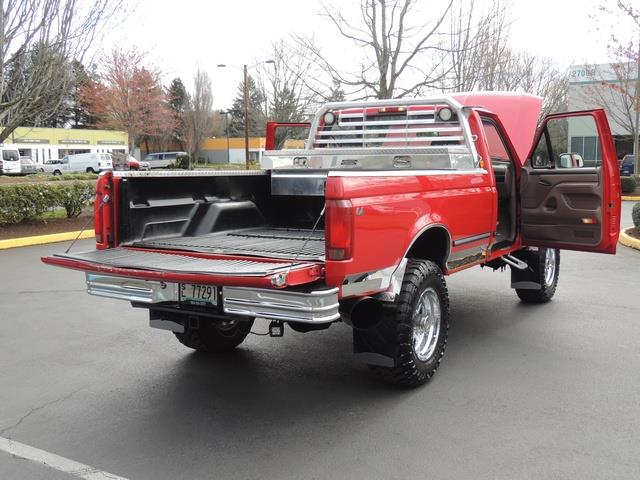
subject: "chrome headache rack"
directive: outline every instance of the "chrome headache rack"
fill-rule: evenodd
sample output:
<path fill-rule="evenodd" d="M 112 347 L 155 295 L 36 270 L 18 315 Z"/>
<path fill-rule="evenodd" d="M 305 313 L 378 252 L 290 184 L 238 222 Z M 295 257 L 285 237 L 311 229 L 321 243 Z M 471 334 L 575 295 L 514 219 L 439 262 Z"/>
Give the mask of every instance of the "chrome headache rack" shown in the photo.
<path fill-rule="evenodd" d="M 477 167 L 477 154 L 468 123 L 468 112 L 453 97 L 440 96 L 420 99 L 398 99 L 352 102 L 341 102 L 326 104 L 316 113 L 311 125 L 305 150 L 265 151 L 264 168 L 269 169 L 309 168 L 314 169 L 372 169 L 376 170 L 395 169 L 472 169 Z"/>

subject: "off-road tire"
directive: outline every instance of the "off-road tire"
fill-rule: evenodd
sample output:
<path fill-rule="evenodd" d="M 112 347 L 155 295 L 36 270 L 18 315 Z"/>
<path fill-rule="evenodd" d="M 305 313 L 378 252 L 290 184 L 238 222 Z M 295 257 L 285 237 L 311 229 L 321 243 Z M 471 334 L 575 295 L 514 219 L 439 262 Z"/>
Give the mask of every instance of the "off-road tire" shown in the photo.
<path fill-rule="evenodd" d="M 249 320 L 240 322 L 232 328 L 227 330 L 220 329 L 212 322 L 199 321 L 199 328 L 193 329 L 187 326 L 184 333 L 174 333 L 177 338 L 182 344 L 199 352 L 214 353 L 223 353 L 230 352 L 243 342 L 249 333 L 254 322 L 254 318 Z"/>
<path fill-rule="evenodd" d="M 527 252 L 528 258 L 528 262 L 536 262 L 538 274 L 534 281 L 540 284 L 542 288 L 536 289 L 515 289 L 517 294 L 521 301 L 525 303 L 536 304 L 546 303 L 550 301 L 554 295 L 557 287 L 559 277 L 560 265 L 560 253 L 558 249 L 553 249 L 539 248 L 538 251 L 531 251 Z M 555 271 L 551 282 L 545 282 L 545 262 L 547 250 L 551 250 L 555 252 Z"/>
<path fill-rule="evenodd" d="M 395 367 L 370 366 L 375 374 L 386 382 L 407 387 L 417 387 L 429 381 L 439 366 L 446 347 L 449 325 L 449 304 L 448 293 L 445 280 L 440 269 L 434 262 L 425 260 L 409 260 L 406 269 L 400 293 L 392 309 L 388 314 L 384 321 L 389 323 L 387 341 L 392 343 L 395 347 Z M 419 359 L 414 349 L 413 339 L 415 324 L 415 312 L 422 293 L 429 288 L 433 289 L 437 294 L 440 308 L 440 327 L 434 352 L 426 361 Z"/>

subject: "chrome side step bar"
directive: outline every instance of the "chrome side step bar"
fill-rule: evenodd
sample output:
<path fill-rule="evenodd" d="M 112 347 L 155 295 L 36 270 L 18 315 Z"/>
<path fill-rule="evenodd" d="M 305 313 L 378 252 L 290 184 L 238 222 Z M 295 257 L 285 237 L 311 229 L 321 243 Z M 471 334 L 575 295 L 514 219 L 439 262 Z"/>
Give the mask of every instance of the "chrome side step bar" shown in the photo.
<path fill-rule="evenodd" d="M 528 268 L 528 264 L 520 259 L 516 258 L 511 255 L 504 255 L 504 256 L 500 258 L 506 263 L 511 266 L 519 270 L 525 270 Z"/>

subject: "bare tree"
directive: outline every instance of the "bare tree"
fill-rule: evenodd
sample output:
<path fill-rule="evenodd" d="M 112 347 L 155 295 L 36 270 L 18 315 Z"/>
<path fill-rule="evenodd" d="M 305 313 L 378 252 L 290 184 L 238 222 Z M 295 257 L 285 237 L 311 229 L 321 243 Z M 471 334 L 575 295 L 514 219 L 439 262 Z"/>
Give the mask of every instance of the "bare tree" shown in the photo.
<path fill-rule="evenodd" d="M 631 137 L 635 159 L 635 169 L 636 175 L 640 175 L 640 9 L 628 1 L 618 0 L 613 8 L 610 3 L 604 3 L 598 8 L 597 23 L 608 24 L 602 17 L 607 17 L 612 20 L 609 24 L 618 26 L 608 32 L 608 51 L 615 60 L 611 65 L 611 71 L 605 72 L 594 66 L 585 66 L 596 76 L 599 83 L 585 89 L 585 99 L 605 108 L 610 118 L 623 129 Z M 620 37 L 617 31 L 625 31 L 620 25 L 626 24 L 631 26 L 631 35 L 627 38 Z"/>
<path fill-rule="evenodd" d="M 27 119 L 49 120 L 56 115 L 74 81 L 70 64 L 73 59 L 81 60 L 103 25 L 120 5 L 120 0 L 95 0 L 89 3 L 78 0 L 0 0 L 0 125 L 4 125 L 0 133 L 0 143 Z"/>
<path fill-rule="evenodd" d="M 189 95 L 189 99 L 185 113 L 184 123 L 185 125 L 185 143 L 191 159 L 194 160 L 204 139 L 212 135 L 213 125 L 213 97 L 211 81 L 208 74 L 198 69 L 194 77 L 194 91 Z"/>
<path fill-rule="evenodd" d="M 364 57 L 355 73 L 340 72 L 332 61 L 326 57 L 312 39 L 298 37 L 298 42 L 308 48 L 318 66 L 327 73 L 345 89 L 347 96 L 365 98 L 398 98 L 410 95 L 417 95 L 426 89 L 435 87 L 441 78 L 441 54 L 443 48 L 441 31 L 447 17 L 450 13 L 453 0 L 446 1 L 438 8 L 433 7 L 430 19 L 425 20 L 426 13 L 417 11 L 415 0 L 360 0 L 360 19 L 346 19 L 340 7 L 323 6 L 323 14 L 335 27 L 344 39 L 362 49 Z"/>
<path fill-rule="evenodd" d="M 324 97 L 322 84 L 315 82 L 309 72 L 314 68 L 314 62 L 306 48 L 301 51 L 297 46 L 284 39 L 272 43 L 272 51 L 271 56 L 273 63 L 263 64 L 259 70 L 258 85 L 264 94 L 265 108 L 265 117 L 272 121 L 287 122 L 298 122 L 307 118 L 317 106 Z"/>
<path fill-rule="evenodd" d="M 465 2 L 459 1 L 455 7 L 455 13 L 451 18 L 450 34 L 445 51 L 449 62 L 443 66 L 443 74 L 440 86 L 443 91 L 472 91 L 476 90 L 499 91 L 520 91 L 535 94 L 544 98 L 541 119 L 549 113 L 566 110 L 568 85 L 565 73 L 559 70 L 550 59 L 541 58 L 525 52 L 514 51 L 509 45 L 510 31 L 509 4 L 508 0 L 495 1 L 487 11 L 478 11 L 473 0 Z"/>
<path fill-rule="evenodd" d="M 508 15 L 508 2 L 501 0 L 495 1 L 487 11 L 478 11 L 474 0 L 463 1 L 459 0 L 455 4 L 453 13 L 450 18 L 450 25 L 447 37 L 445 55 L 446 59 L 442 67 L 443 74 L 439 87 L 445 91 L 471 91 L 479 89 L 491 89 L 491 84 L 498 75 L 497 70 L 501 67 L 500 59 L 503 59 L 508 48 L 509 29 L 511 21 Z"/>

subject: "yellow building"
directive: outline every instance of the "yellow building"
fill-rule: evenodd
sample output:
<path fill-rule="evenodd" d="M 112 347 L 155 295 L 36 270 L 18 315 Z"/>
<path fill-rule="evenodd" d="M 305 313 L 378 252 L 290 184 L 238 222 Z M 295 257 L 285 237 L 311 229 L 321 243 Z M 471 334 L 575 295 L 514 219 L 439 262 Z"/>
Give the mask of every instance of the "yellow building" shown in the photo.
<path fill-rule="evenodd" d="M 18 148 L 21 156 L 30 156 L 34 162 L 41 164 L 48 160 L 61 158 L 70 154 L 95 152 L 99 153 L 114 152 L 126 153 L 128 148 L 128 135 L 122 131 L 73 129 L 25 127 L 19 127 L 5 140 L 5 144 L 10 144 Z"/>
<path fill-rule="evenodd" d="M 205 139 L 202 144 L 198 156 L 204 158 L 211 163 L 232 163 L 239 164 L 245 162 L 245 141 L 244 137 L 222 137 Z M 253 162 L 260 162 L 265 149 L 266 139 L 263 137 L 251 137 L 249 140 L 249 159 Z M 304 141 L 290 139 L 285 141 L 284 149 L 304 149 Z"/>

